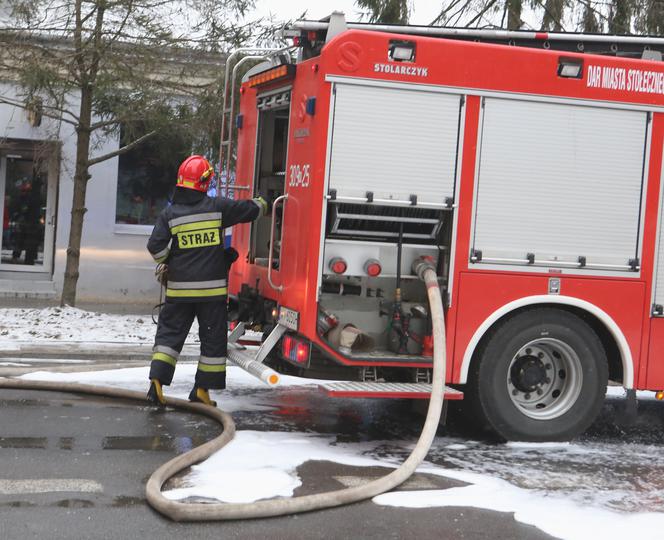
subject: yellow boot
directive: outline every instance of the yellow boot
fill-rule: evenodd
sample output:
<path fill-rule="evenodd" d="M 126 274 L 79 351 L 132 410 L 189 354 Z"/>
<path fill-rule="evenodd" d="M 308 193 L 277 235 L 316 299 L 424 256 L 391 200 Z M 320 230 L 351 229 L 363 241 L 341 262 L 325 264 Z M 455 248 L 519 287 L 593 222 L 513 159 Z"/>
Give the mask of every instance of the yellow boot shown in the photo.
<path fill-rule="evenodd" d="M 149 401 L 156 405 L 162 406 L 166 405 L 166 401 L 164 396 L 162 387 L 161 382 L 157 379 L 151 379 L 151 383 L 147 395 L 148 402 Z"/>
<path fill-rule="evenodd" d="M 189 395 L 189 400 L 193 402 L 198 402 L 214 407 L 218 406 L 216 402 L 210 398 L 208 390 L 200 387 L 194 386 L 192 390 Z"/>

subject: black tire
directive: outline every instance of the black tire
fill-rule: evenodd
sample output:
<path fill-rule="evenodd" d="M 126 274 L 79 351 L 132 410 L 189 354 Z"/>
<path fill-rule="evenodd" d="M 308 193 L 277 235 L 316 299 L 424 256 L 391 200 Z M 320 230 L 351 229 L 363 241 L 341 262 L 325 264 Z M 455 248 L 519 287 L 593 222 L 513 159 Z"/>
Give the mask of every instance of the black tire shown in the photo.
<path fill-rule="evenodd" d="M 599 413 L 604 401 L 608 379 L 608 365 L 604 347 L 593 329 L 581 318 L 569 312 L 553 308 L 537 308 L 521 312 L 509 318 L 493 329 L 474 358 L 469 373 L 465 401 L 480 422 L 486 425 L 502 439 L 524 441 L 563 441 L 572 439 L 587 429 Z"/>

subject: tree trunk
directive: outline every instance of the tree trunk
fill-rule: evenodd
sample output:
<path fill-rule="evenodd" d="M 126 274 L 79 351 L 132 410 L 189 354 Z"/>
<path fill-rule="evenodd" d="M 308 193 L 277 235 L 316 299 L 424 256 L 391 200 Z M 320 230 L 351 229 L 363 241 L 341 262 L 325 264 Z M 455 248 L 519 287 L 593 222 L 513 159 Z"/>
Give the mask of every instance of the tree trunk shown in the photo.
<path fill-rule="evenodd" d="M 613 0 L 613 3 L 611 7 L 611 15 L 609 23 L 609 32 L 615 34 L 631 34 L 631 20 L 632 12 L 630 2 L 629 0 Z"/>
<path fill-rule="evenodd" d="M 565 1 L 563 0 L 546 0 L 544 7 L 545 10 L 542 23 L 542 30 L 545 31 L 561 32 L 563 27 L 562 24 L 562 20 L 564 15 Z"/>
<path fill-rule="evenodd" d="M 522 20 L 521 22 L 522 4 L 522 0 L 506 0 L 507 14 L 507 28 L 510 30 L 517 30 L 521 28 Z"/>
<path fill-rule="evenodd" d="M 585 6 L 584 11 L 582 25 L 582 31 L 586 33 L 599 33 L 601 30 L 599 23 L 594 10 L 590 4 Z"/>
<path fill-rule="evenodd" d="M 80 252 L 84 218 L 87 183 L 90 177 L 89 170 L 90 129 L 92 110 L 92 89 L 87 85 L 82 85 L 79 117 L 80 121 L 77 127 L 76 159 L 71 216 L 69 238 L 63 287 L 60 306 L 68 305 L 75 306 L 76 300 L 77 284 L 79 276 Z"/>

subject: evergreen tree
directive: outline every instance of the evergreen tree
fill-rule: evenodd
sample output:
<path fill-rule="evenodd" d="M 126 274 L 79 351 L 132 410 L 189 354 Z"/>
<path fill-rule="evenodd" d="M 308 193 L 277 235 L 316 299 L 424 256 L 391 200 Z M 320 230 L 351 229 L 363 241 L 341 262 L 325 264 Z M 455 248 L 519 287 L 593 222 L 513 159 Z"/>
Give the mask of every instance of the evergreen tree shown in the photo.
<path fill-rule="evenodd" d="M 612 0 L 610 7 L 608 22 L 608 32 L 614 34 L 631 34 L 633 9 L 632 0 Z"/>
<path fill-rule="evenodd" d="M 544 12 L 541 29 L 545 31 L 549 31 L 558 32 L 563 31 L 563 20 L 566 4 L 566 0 L 546 0 L 543 6 Z"/>
<path fill-rule="evenodd" d="M 369 22 L 383 24 L 399 24 L 404 25 L 408 24 L 411 8 L 409 0 L 356 0 L 356 5 L 360 8 L 366 10 Z"/>

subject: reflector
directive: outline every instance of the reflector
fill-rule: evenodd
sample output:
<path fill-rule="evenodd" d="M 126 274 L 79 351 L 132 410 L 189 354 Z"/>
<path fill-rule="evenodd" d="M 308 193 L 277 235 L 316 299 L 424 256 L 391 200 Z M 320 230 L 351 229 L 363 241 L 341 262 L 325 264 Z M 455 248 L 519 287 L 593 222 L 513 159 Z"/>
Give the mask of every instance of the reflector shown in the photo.
<path fill-rule="evenodd" d="M 371 277 L 375 277 L 381 274 L 382 268 L 379 262 L 375 259 L 369 259 L 365 264 L 364 268 L 366 273 Z"/>
<path fill-rule="evenodd" d="M 330 270 L 336 274 L 343 274 L 347 268 L 347 264 L 345 260 L 339 257 L 336 257 L 330 260 L 329 265 Z"/>
<path fill-rule="evenodd" d="M 272 68 L 257 74 L 250 77 L 247 83 L 249 87 L 253 87 L 279 79 L 290 77 L 295 74 L 295 65 L 291 64 L 285 64 Z"/>

